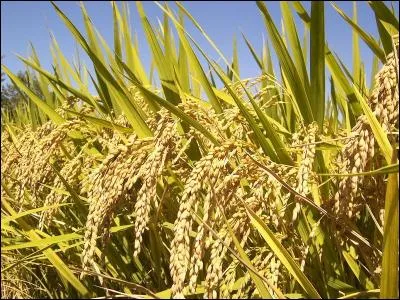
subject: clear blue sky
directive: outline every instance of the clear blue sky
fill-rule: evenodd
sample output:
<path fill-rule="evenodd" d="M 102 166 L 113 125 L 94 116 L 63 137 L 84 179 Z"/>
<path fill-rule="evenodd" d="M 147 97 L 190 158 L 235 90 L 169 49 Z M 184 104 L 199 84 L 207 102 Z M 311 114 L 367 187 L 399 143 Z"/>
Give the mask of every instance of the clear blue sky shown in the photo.
<path fill-rule="evenodd" d="M 73 59 L 76 45 L 71 34 L 57 15 L 49 1 L 1 1 L 1 55 L 5 56 L 2 62 L 14 72 L 23 69 L 22 63 L 15 57 L 14 52 L 28 57 L 30 40 L 35 47 L 42 64 L 46 69 L 51 70 L 50 36 L 49 31 L 53 32 L 62 50 L 68 59 Z M 255 2 L 201 1 L 203 2 L 183 2 L 184 5 L 203 27 L 228 59 L 232 59 L 232 47 L 233 35 L 237 35 L 240 70 L 242 78 L 253 77 L 259 75 L 259 70 L 241 36 L 241 30 L 260 54 L 262 47 L 262 36 L 268 37 L 261 14 L 257 7 Z M 331 48 L 351 70 L 352 64 L 352 33 L 350 27 L 338 14 L 328 2 L 325 2 L 325 13 L 326 37 Z M 93 2 L 84 2 L 87 10 L 94 24 L 109 44 L 113 46 L 113 32 L 112 11 L 110 2 L 106 1 Z M 134 2 L 129 2 L 132 29 L 137 33 L 140 46 L 140 56 L 148 71 L 151 57 Z M 357 2 L 359 25 L 376 38 L 378 35 L 374 15 L 367 2 Z M 82 33 L 85 33 L 81 12 L 77 1 L 55 1 Z M 157 17 L 162 21 L 162 11 L 154 2 L 143 2 L 144 8 L 152 25 L 157 26 Z M 211 57 L 217 60 L 218 56 L 209 44 L 193 26 L 188 27 L 189 31 Z M 369 85 L 372 53 L 360 38 L 360 44 L 362 60 L 365 64 L 367 73 L 367 81 Z M 268 2 L 267 6 L 276 24 L 280 27 L 280 20 L 281 16 L 279 2 Z M 352 16 L 352 2 L 337 2 L 338 6 L 344 10 L 346 14 Z M 295 22 L 298 26 L 300 38 L 303 34 L 303 24 L 296 14 Z M 303 2 L 306 8 L 310 11 L 310 2 Z M 399 5 L 396 1 L 393 5 L 398 14 Z M 169 3 L 172 7 L 176 7 L 173 3 Z M 86 63 L 90 68 L 92 64 Z M 190 24 L 188 19 L 185 24 Z"/>

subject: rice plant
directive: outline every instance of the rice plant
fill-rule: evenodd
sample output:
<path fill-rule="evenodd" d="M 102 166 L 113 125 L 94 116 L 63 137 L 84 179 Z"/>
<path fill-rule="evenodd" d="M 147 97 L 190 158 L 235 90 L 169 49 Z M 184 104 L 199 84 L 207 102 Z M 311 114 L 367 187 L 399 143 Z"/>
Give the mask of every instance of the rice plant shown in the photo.
<path fill-rule="evenodd" d="M 177 12 L 167 4 L 155 3 L 165 16 L 159 27 L 151 25 L 140 1 L 136 5 L 151 53 L 153 68 L 150 75 L 146 73 L 130 28 L 128 5 L 111 2 L 114 24 L 114 45 L 108 45 L 93 25 L 82 2 L 81 7 L 86 33 L 80 32 L 61 9 L 52 2 L 55 11 L 93 63 L 94 75 L 82 64 L 77 66 L 66 59 L 53 35 L 52 39 L 53 73 L 43 69 L 33 46 L 31 58 L 19 57 L 39 82 L 43 97 L 38 96 L 3 64 L 2 69 L 27 98 L 12 111 L 2 110 L 1 134 L 1 296 L 5 298 L 185 298 L 338 298 L 379 297 L 398 298 L 398 143 L 399 117 L 398 16 L 383 2 L 368 2 L 379 28 L 379 39 L 375 39 L 358 25 L 356 16 L 347 16 L 335 3 L 313 2 L 309 13 L 300 2 L 281 2 L 282 21 L 286 35 L 282 37 L 264 2 L 257 2 L 259 17 L 264 20 L 270 47 L 265 43 L 260 56 L 244 34 L 243 39 L 260 69 L 254 78 L 240 78 L 237 51 L 231 63 L 182 3 L 177 3 Z M 325 36 L 324 9 L 331 4 L 353 31 L 353 71 L 331 52 Z M 370 86 L 366 82 L 358 47 L 359 37 L 371 49 L 376 66 Z M 185 22 L 193 23 L 220 56 L 220 64 L 210 58 L 186 30 Z M 303 46 L 293 19 L 297 13 L 306 29 Z M 271 51 L 276 51 L 280 73 L 273 72 Z M 325 93 L 325 66 L 329 70 L 330 93 Z M 89 77 L 98 95 L 89 93 Z M 224 85 L 217 89 L 216 78 Z"/>

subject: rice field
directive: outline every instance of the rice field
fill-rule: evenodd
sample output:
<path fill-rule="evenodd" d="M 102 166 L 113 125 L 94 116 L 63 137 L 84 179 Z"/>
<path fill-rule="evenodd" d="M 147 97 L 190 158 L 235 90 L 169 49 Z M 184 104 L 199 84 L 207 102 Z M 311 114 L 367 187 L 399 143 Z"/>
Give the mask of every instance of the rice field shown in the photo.
<path fill-rule="evenodd" d="M 236 49 L 231 63 L 181 2 L 174 11 L 166 4 L 155 3 L 164 14 L 164 20 L 156 26 L 151 25 L 141 3 L 136 4 L 154 64 L 150 75 L 146 73 L 129 25 L 128 5 L 112 3 L 114 44 L 108 45 L 93 25 L 82 2 L 81 8 L 86 30 L 81 32 L 54 2 L 49 3 L 93 64 L 95 73 L 90 74 L 84 65 L 78 67 L 66 59 L 53 35 L 51 46 L 55 68 L 52 72 L 44 69 L 34 48 L 30 57 L 19 57 L 38 81 L 43 97 L 38 96 L 5 65 L 1 68 L 26 97 L 11 111 L 2 108 L 1 131 L 1 298 L 8 298 L 233 298 L 398 298 L 399 232 L 398 189 L 399 75 L 398 16 L 383 1 L 369 2 L 379 28 L 379 38 L 372 37 L 359 26 L 356 17 L 347 15 L 334 3 L 312 2 L 310 12 L 298 1 L 280 3 L 285 36 L 279 33 L 280 24 L 275 24 L 266 3 L 258 1 L 259 17 L 264 20 L 269 46 L 265 43 L 260 56 L 244 34 L 243 40 L 260 69 L 253 78 L 240 78 Z M 353 66 L 345 66 L 340 57 L 332 53 L 326 41 L 324 11 L 330 4 L 353 31 L 353 43 L 347 46 L 353 53 Z M 219 64 L 208 56 L 187 31 L 185 24 L 193 24 L 221 56 Z M 374 59 L 371 84 L 367 84 L 359 55 L 358 38 L 369 47 Z M 293 19 L 300 16 L 307 32 L 303 46 Z M 271 57 L 272 50 L 277 54 L 280 72 L 274 73 Z M 95 85 L 97 96 L 89 92 L 90 81 Z M 217 89 L 216 79 L 224 85 Z M 153 84 L 156 74 L 160 84 Z"/>

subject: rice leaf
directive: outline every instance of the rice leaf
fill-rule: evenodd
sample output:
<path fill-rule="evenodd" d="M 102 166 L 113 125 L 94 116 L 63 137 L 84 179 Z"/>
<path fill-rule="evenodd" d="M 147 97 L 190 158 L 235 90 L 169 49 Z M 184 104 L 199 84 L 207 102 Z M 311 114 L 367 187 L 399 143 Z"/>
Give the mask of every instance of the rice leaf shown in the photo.
<path fill-rule="evenodd" d="M 239 254 L 244 261 L 253 268 L 255 269 L 251 262 L 251 261 L 240 244 L 240 243 L 236 237 L 228 221 L 225 216 L 226 215 L 223 215 L 225 224 L 226 224 L 230 235 L 232 239 Z M 250 269 L 248 269 L 248 273 L 249 272 L 251 277 L 255 284 L 260 296 L 263 298 L 272 298 L 272 297 L 264 283 L 258 276 L 258 274 L 254 272 Z"/>
<path fill-rule="evenodd" d="M 251 53 L 256 62 L 260 69 L 264 68 L 262 66 L 261 60 L 256 53 L 253 47 L 246 37 L 242 31 L 242 36 L 245 41 L 245 42 Z"/>
<path fill-rule="evenodd" d="M 24 216 L 32 214 L 54 208 L 69 205 L 71 205 L 71 203 L 60 203 L 58 204 L 50 205 L 37 208 L 24 211 L 16 214 L 12 216 L 3 216 L 1 222 L 2 226 L 8 223 Z"/>
<path fill-rule="evenodd" d="M 332 3 L 331 4 L 333 7 L 339 14 L 353 29 L 357 31 L 360 36 L 363 40 L 378 58 L 384 63 L 386 62 L 386 59 L 384 50 L 380 48 L 379 44 L 378 43 L 372 36 L 367 33 L 357 24 L 342 11 L 336 4 Z"/>
<path fill-rule="evenodd" d="M 374 12 L 377 26 L 379 31 L 380 39 L 386 55 L 387 55 L 394 50 L 392 43 L 392 36 L 399 33 L 399 22 L 396 17 L 385 4 L 383 1 L 368 1 L 369 6 L 371 7 Z"/>
<path fill-rule="evenodd" d="M 310 104 L 310 101 L 308 96 L 304 85 L 302 85 L 302 80 L 296 69 L 294 64 L 286 47 L 264 3 L 260 1 L 257 1 L 257 5 L 261 12 L 264 17 L 265 24 L 270 36 L 274 46 L 276 52 L 283 69 L 287 78 L 287 81 L 293 94 L 293 98 L 297 101 L 301 112 L 304 119 L 307 124 L 312 122 L 314 118 Z"/>
<path fill-rule="evenodd" d="M 292 51 L 296 68 L 299 74 L 306 91 L 307 95 L 310 95 L 310 83 L 305 62 L 296 27 L 294 21 L 294 17 L 289 6 L 289 2 L 281 1 L 280 4 L 282 13 L 283 23 L 288 36 L 288 41 Z M 315 25 L 321 26 L 321 24 L 317 24 Z"/>
<path fill-rule="evenodd" d="M 246 209 L 249 216 L 253 225 L 264 239 L 273 252 L 287 269 L 290 273 L 302 287 L 309 297 L 313 298 L 321 298 L 319 294 L 307 277 L 305 275 L 286 249 L 282 245 L 273 233 L 263 221 L 246 205 Z"/>
<path fill-rule="evenodd" d="M 150 98 L 173 113 L 183 121 L 198 130 L 208 138 L 215 144 L 218 145 L 220 144 L 214 136 L 208 131 L 198 122 L 190 117 L 186 114 L 179 108 L 168 101 L 160 97 L 149 90 L 142 85 L 140 83 L 137 78 L 134 77 L 134 74 L 131 74 L 132 83 L 136 86 L 142 91 L 145 96 Z M 126 71 L 128 67 L 123 63 Z"/>
<path fill-rule="evenodd" d="M 361 72 L 361 67 L 359 43 L 359 36 L 357 31 L 353 28 L 352 35 L 352 44 L 353 50 L 352 54 L 353 64 L 353 75 L 354 83 L 358 86 L 360 87 L 361 75 L 360 70 Z M 357 5 L 355 1 L 353 1 L 353 19 L 352 19 L 355 24 L 357 24 Z"/>
<path fill-rule="evenodd" d="M 157 40 L 155 33 L 146 16 L 141 3 L 137 2 L 136 4 L 146 35 L 147 40 L 152 52 L 153 58 L 158 70 L 165 97 L 169 101 L 175 105 L 178 105 L 181 101 L 175 83 L 172 70 L 173 70 L 173 64 L 163 52 Z"/>
<path fill-rule="evenodd" d="M 399 251 L 399 204 L 398 199 L 399 195 L 398 174 L 391 173 L 393 174 L 388 175 L 388 181 L 386 189 L 385 204 L 384 226 L 383 241 L 383 247 L 382 270 L 380 284 L 380 298 L 399 298 L 399 293 L 398 283 L 399 277 L 398 271 L 399 265 L 399 259 L 398 255 Z M 397 158 L 397 151 L 393 150 L 391 163 L 398 165 Z"/>
<path fill-rule="evenodd" d="M 217 97 L 214 92 L 210 83 L 206 76 L 202 67 L 198 59 L 190 45 L 184 34 L 181 26 L 177 26 L 177 30 L 182 46 L 186 53 L 189 64 L 192 69 L 195 73 L 206 93 L 216 113 L 221 113 L 222 109 L 221 105 Z M 174 24 L 176 24 L 176 20 L 174 20 Z"/>
<path fill-rule="evenodd" d="M 36 95 L 27 87 L 25 85 L 20 79 L 9 70 L 6 66 L 2 65 L 2 68 L 4 71 L 19 89 L 26 93 L 31 100 L 55 123 L 58 124 L 64 123 L 65 121 L 59 114 L 44 101 L 41 99 Z"/>
<path fill-rule="evenodd" d="M 311 20 L 310 39 L 311 43 L 310 52 L 310 76 L 311 90 L 310 99 L 314 117 L 318 124 L 321 130 L 323 127 L 325 108 L 325 51 L 324 6 L 324 2 L 313 1 L 311 5 Z"/>
<path fill-rule="evenodd" d="M 138 136 L 143 137 L 151 136 L 152 134 L 150 130 L 144 120 L 142 119 L 139 107 L 133 103 L 124 99 L 130 98 L 127 95 L 127 91 L 123 91 L 123 86 L 122 88 L 106 68 L 103 63 L 91 49 L 91 48 L 82 35 L 77 29 L 65 15 L 58 7 L 54 2 L 51 2 L 55 9 L 57 13 L 69 29 L 73 34 L 76 39 L 87 53 L 95 65 L 98 71 L 105 80 L 110 83 L 110 88 L 120 95 L 118 103 L 121 107 Z"/>
<path fill-rule="evenodd" d="M 89 296 L 90 293 L 86 286 L 76 277 L 68 267 L 52 249 L 47 249 L 43 251 L 43 252 L 47 258 L 57 270 L 63 278 L 69 282 L 83 297 Z M 37 233 L 33 230 L 31 226 L 22 219 L 24 218 L 19 218 L 17 222 L 21 227 L 24 231 L 27 236 L 33 241 L 38 241 L 38 242 L 42 240 Z M 8 203 L 5 199 L 1 198 L 2 205 L 10 214 L 12 216 L 16 215 L 16 213 Z"/>
<path fill-rule="evenodd" d="M 374 286 L 372 282 L 366 275 L 354 258 L 352 257 L 350 253 L 344 250 L 343 249 L 342 254 L 345 260 L 355 276 L 362 286 L 369 290 L 374 289 Z"/>

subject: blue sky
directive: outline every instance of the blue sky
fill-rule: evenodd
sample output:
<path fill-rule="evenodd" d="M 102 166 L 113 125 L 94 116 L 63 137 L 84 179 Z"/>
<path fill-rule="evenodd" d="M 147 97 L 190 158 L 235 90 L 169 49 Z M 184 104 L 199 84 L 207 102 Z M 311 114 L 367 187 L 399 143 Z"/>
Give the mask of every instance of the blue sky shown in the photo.
<path fill-rule="evenodd" d="M 41 61 L 42 66 L 51 71 L 50 35 L 49 30 L 53 32 L 62 50 L 68 59 L 72 60 L 76 47 L 73 37 L 58 16 L 50 3 L 46 1 L 1 1 L 1 55 L 5 56 L 2 62 L 13 71 L 23 70 L 23 64 L 15 57 L 14 52 L 23 56 L 29 56 L 29 42 L 33 43 Z M 259 75 L 259 70 L 241 36 L 242 31 L 260 54 L 262 47 L 262 36 L 268 37 L 261 14 L 254 2 L 241 1 L 237 2 L 212 1 L 185 2 L 184 5 L 203 27 L 229 60 L 232 58 L 232 43 L 234 35 L 237 35 L 240 70 L 242 78 L 253 77 Z M 325 7 L 325 15 L 326 37 L 330 46 L 351 70 L 352 64 L 352 33 L 350 27 L 338 14 L 327 1 Z M 109 44 L 113 45 L 113 31 L 112 12 L 110 2 L 106 1 L 90 1 L 84 3 L 87 10 L 94 24 Z M 140 56 L 148 71 L 151 57 L 134 2 L 129 2 L 132 29 L 138 34 Z M 367 2 L 357 2 L 359 25 L 375 37 L 378 36 L 374 15 Z M 81 32 L 85 32 L 81 13 L 78 1 L 55 1 Z M 143 2 L 144 8 L 152 25 L 157 26 L 157 18 L 162 19 L 162 11 L 154 2 Z M 196 40 L 212 58 L 218 59 L 218 55 L 196 29 L 192 26 L 188 26 L 189 31 Z M 361 56 L 366 68 L 368 84 L 372 60 L 372 53 L 360 38 Z M 276 24 L 280 27 L 280 20 L 281 16 L 279 2 L 268 2 L 267 6 Z M 337 2 L 338 6 L 351 16 L 352 12 L 352 2 Z M 303 23 L 296 15 L 295 21 L 298 26 L 300 38 L 303 34 Z M 310 2 L 303 2 L 306 8 L 310 11 Z M 397 2 L 393 4 L 398 13 L 399 6 Z M 189 25 L 189 19 L 185 23 Z"/>

